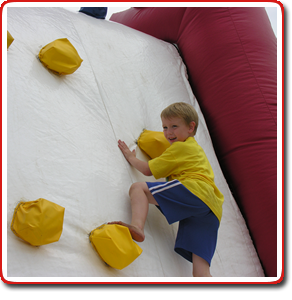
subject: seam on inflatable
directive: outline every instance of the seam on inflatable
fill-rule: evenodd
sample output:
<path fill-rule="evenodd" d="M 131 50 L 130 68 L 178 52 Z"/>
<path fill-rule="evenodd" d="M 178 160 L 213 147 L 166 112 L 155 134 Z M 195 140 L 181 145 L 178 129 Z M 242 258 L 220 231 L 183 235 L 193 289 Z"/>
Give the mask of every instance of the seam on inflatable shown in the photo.
<path fill-rule="evenodd" d="M 234 21 L 232 15 L 230 11 L 230 8 L 227 8 L 228 12 L 230 16 L 230 18 L 232 22 L 237 35 L 242 48 L 245 51 L 243 51 L 249 66 L 258 87 L 263 98 L 267 108 L 270 113 L 271 116 L 274 121 L 274 122 L 277 127 L 277 123 L 271 111 L 264 95 L 261 88 L 255 75 L 252 67 L 245 50 L 241 39 Z"/>
<path fill-rule="evenodd" d="M 182 27 L 183 20 L 185 16 L 186 12 L 188 8 L 185 8 L 185 9 L 180 22 L 179 25 L 179 27 L 177 33 L 175 37 L 175 41 L 177 44 L 180 37 L 181 37 L 182 33 L 186 27 L 185 25 L 183 26 Z M 179 48 L 179 45 L 178 46 Z"/>
<path fill-rule="evenodd" d="M 92 71 L 96 85 L 97 88 L 105 110 L 108 120 L 112 129 L 113 134 L 116 141 L 118 141 L 113 125 L 108 111 L 102 94 L 101 91 L 99 83 L 96 77 L 96 75 L 91 63 L 90 62 L 90 67 Z M 74 21 L 73 23 L 71 17 L 70 20 L 78 36 L 80 41 L 82 42 L 82 46 L 86 55 L 88 60 L 90 61 L 90 57 L 87 52 L 83 44 L 81 36 L 80 36 L 78 31 L 75 26 Z M 129 168 L 127 168 L 127 171 L 129 175 L 131 181 L 133 184 L 133 179 L 129 171 Z"/>

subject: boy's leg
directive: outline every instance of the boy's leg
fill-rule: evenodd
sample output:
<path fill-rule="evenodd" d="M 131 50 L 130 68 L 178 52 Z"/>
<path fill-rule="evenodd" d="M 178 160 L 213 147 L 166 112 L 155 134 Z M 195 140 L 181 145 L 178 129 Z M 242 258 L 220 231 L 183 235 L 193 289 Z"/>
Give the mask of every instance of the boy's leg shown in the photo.
<path fill-rule="evenodd" d="M 149 190 L 147 184 L 144 182 L 139 182 L 132 184 L 129 193 L 131 201 L 132 217 L 131 224 L 127 224 L 122 222 L 110 222 L 107 224 L 119 224 L 128 227 L 133 239 L 139 242 L 143 242 L 145 238 L 144 231 L 144 227 L 148 213 L 149 203 L 157 205 L 159 204 L 156 201 Z"/>
<path fill-rule="evenodd" d="M 138 227 L 144 231 L 144 227 L 146 220 L 148 212 L 149 207 L 149 203 L 158 205 L 156 201 L 150 192 L 146 183 L 144 182 L 137 182 L 132 185 L 129 191 L 130 198 L 131 200 L 132 218 L 131 225 L 134 225 Z"/>
<path fill-rule="evenodd" d="M 196 277 L 212 277 L 210 273 L 210 269 L 209 264 L 206 260 L 197 255 L 193 253 L 192 255 L 193 263 L 193 276 Z"/>

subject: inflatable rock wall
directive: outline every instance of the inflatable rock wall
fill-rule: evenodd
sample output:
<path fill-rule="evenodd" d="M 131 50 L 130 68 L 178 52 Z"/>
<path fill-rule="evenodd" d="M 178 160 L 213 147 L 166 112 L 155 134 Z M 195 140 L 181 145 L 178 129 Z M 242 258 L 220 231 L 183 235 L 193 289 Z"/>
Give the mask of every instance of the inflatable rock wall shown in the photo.
<path fill-rule="evenodd" d="M 193 283 L 210 279 L 192 278 L 192 264 L 175 253 L 174 246 L 178 224 L 169 225 L 156 206 L 150 206 L 145 229 L 145 241 L 138 244 L 144 252 L 129 265 L 121 270 L 107 265 L 96 252 L 90 239 L 90 233 L 109 221 L 121 220 L 128 223 L 131 219 L 131 210 L 128 192 L 132 183 L 139 181 L 155 181 L 153 177 L 143 176 L 129 165 L 118 147 L 118 139 L 124 140 L 145 161 L 150 160 L 139 148 L 136 143 L 143 129 L 162 131 L 160 113 L 167 106 L 179 100 L 193 105 L 198 112 L 200 123 L 195 138 L 205 151 L 214 171 L 216 184 L 224 196 L 223 215 L 219 230 L 216 251 L 210 267 L 214 282 L 267 281 L 259 258 L 259 254 L 267 276 L 272 276 L 264 255 L 271 256 L 270 266 L 274 267 L 275 237 L 272 229 L 270 239 L 266 241 L 265 233 L 274 223 L 273 172 L 266 167 L 273 166 L 274 158 L 268 163 L 263 163 L 264 157 L 273 150 L 272 146 L 261 151 L 262 143 L 268 143 L 267 135 L 275 132 L 259 122 L 267 120 L 268 116 L 258 112 L 263 109 L 260 99 L 253 105 L 255 91 L 246 86 L 241 91 L 251 97 L 228 98 L 223 92 L 235 93 L 239 87 L 234 85 L 238 80 L 229 81 L 228 89 L 223 84 L 229 72 L 217 71 L 218 65 L 228 66 L 217 59 L 227 52 L 225 48 L 220 51 L 206 37 L 210 30 L 199 33 L 197 39 L 208 43 L 207 49 L 215 47 L 213 58 L 203 58 L 205 50 L 196 49 L 201 58 L 192 58 L 198 66 L 192 75 L 190 63 L 185 64 L 176 48 L 170 43 L 118 23 L 96 18 L 83 13 L 74 13 L 61 8 L 39 7 L 7 7 L 7 29 L 14 40 L 7 51 L 7 100 L 7 150 L 7 186 L 2 188 L 7 194 L 7 206 L 4 205 L 3 216 L 7 216 L 7 252 L 2 252 L 7 261 L 3 266 L 3 275 L 6 280 L 14 283 L 25 282 L 152 282 L 184 282 Z M 65 209 L 60 239 L 52 243 L 33 246 L 11 230 L 15 209 L 22 202 L 26 205 L 40 198 L 55 203 Z M 83 62 L 72 74 L 61 75 L 53 71 L 40 61 L 39 52 L 47 45 L 59 39 L 67 39 L 77 52 Z M 209 134 L 208 127 L 229 181 L 231 176 L 227 171 L 230 164 L 223 165 L 230 159 L 238 170 L 232 182 L 233 192 L 245 215 L 244 219 L 222 172 Z M 248 82 L 252 80 L 239 69 L 238 73 L 233 69 L 241 66 L 234 49 L 230 70 L 234 77 L 242 77 Z M 257 180 L 259 187 L 262 183 L 270 194 L 259 197 L 257 189 L 252 194 L 250 179 Z M 235 145 L 240 139 L 252 137 L 257 132 L 261 139 Z M 208 126 L 194 92 L 200 97 L 208 122 Z M 258 215 L 258 231 L 253 232 L 254 219 Z M 256 157 L 258 161 L 245 161 L 248 154 Z M 184 41 L 185 45 L 199 46 L 199 42 Z M 250 206 L 250 200 L 255 202 L 251 212 L 242 208 Z M 155 12 L 151 9 L 133 10 L 128 12 Z M 243 198 L 242 190 L 252 195 L 252 199 Z M 230 48 L 235 43 L 230 32 Z M 240 113 L 249 108 L 254 114 Z M 159 10 L 162 17 L 175 9 L 164 12 Z M 263 240 L 269 249 L 261 250 Z M 267 201 L 265 207 L 258 207 L 263 200 Z M 252 146 L 260 147 L 256 154 Z M 257 253 L 252 241 L 250 232 L 255 242 Z M 240 182 L 239 175 L 244 176 L 244 181 Z M 263 237 L 257 237 L 261 229 Z M 194 86 L 196 73 L 198 82 Z M 251 52 L 252 58 L 258 54 Z M 247 122 L 240 121 L 244 116 Z M 184 31 L 182 26 L 177 31 Z M 217 92 L 218 96 L 210 97 Z M 250 169 L 248 179 L 246 173 Z M 266 173 L 259 176 L 260 171 Z"/>
<path fill-rule="evenodd" d="M 187 67 L 190 84 L 204 115 L 220 165 L 235 198 L 247 223 L 252 238 L 264 269 L 266 276 L 276 276 L 277 272 L 277 89 L 277 66 L 276 62 L 277 42 L 268 17 L 264 8 L 220 7 L 195 7 L 189 8 L 182 7 L 178 8 L 133 8 L 113 15 L 110 20 L 118 22 L 163 40 L 177 45 L 183 60 Z"/>

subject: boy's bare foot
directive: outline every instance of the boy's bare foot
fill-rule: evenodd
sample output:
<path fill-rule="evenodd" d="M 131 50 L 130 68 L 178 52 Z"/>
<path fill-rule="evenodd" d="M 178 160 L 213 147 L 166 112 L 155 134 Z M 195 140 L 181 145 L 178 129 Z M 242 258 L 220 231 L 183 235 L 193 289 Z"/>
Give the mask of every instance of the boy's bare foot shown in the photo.
<path fill-rule="evenodd" d="M 128 224 L 125 223 L 120 221 L 115 221 L 113 222 L 109 222 L 106 224 L 116 224 L 124 226 L 128 228 L 133 239 L 138 242 L 143 242 L 145 238 L 145 236 L 142 230 L 139 228 L 135 226 Z"/>

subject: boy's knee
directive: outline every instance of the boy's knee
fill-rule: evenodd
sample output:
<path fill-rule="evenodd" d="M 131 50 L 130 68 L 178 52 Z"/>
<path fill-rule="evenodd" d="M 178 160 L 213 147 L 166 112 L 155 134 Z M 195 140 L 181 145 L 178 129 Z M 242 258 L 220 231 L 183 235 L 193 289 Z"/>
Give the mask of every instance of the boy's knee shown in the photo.
<path fill-rule="evenodd" d="M 130 188 L 129 191 L 129 192 L 130 197 L 132 193 L 135 188 L 135 183 L 133 183 Z"/>
<path fill-rule="evenodd" d="M 129 190 L 129 194 L 130 196 L 132 192 L 137 189 L 141 187 L 138 186 L 140 186 L 140 182 L 136 182 L 132 184 Z"/>
<path fill-rule="evenodd" d="M 129 190 L 129 195 L 130 195 L 134 192 L 132 191 L 138 190 L 136 189 L 143 190 L 144 192 L 145 186 L 143 186 L 147 183 L 144 182 L 136 182 L 132 184 Z"/>

